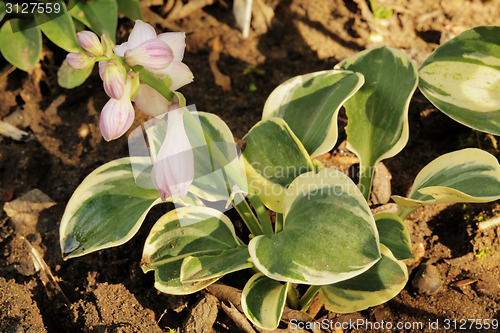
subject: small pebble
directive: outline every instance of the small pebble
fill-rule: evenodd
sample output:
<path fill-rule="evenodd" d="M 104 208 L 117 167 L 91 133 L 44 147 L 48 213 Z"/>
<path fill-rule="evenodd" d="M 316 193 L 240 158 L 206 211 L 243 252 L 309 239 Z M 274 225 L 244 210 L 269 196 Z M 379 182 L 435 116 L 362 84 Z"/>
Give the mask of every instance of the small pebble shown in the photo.
<path fill-rule="evenodd" d="M 430 295 L 435 293 L 441 288 L 443 283 L 440 276 L 439 272 L 436 267 L 432 265 L 425 264 L 420 267 L 415 276 L 412 282 L 412 286 L 417 293 L 425 295 Z"/>

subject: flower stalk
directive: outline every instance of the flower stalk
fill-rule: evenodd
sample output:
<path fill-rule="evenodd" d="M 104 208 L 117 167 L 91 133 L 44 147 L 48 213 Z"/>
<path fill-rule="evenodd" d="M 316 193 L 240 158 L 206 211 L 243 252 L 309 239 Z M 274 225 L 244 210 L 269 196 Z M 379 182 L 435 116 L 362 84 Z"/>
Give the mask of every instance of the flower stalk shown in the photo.
<path fill-rule="evenodd" d="M 321 287 L 322 286 L 311 285 L 306 292 L 301 298 L 299 303 L 299 307 L 301 312 L 306 312 L 309 308 L 313 302 Z"/>

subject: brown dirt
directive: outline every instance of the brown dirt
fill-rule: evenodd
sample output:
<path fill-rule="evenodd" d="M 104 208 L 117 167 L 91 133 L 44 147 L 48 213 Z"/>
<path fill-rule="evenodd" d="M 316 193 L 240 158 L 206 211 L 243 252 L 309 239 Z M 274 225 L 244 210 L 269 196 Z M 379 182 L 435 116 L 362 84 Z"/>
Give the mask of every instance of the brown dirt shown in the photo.
<path fill-rule="evenodd" d="M 17 70 L 0 80 L 0 119 L 8 116 L 32 136 L 24 143 L 0 137 L 0 201 L 11 201 L 33 189 L 39 189 L 58 204 L 41 212 L 37 223 L 27 228 L 18 228 L 0 209 L 0 332 L 70 332 L 158 332 L 176 328 L 183 332 L 241 332 L 228 314 L 228 307 L 204 292 L 188 296 L 163 295 L 154 289 L 152 274 L 144 275 L 138 266 L 145 237 L 157 218 L 170 207 L 162 206 L 154 208 L 136 237 L 123 246 L 63 262 L 59 249 L 58 227 L 66 203 L 74 190 L 84 177 L 99 165 L 128 154 L 126 137 L 108 144 L 103 141 L 98 129 L 99 111 L 107 100 L 96 72 L 81 88 L 70 91 L 59 88 L 55 79 L 56 67 L 66 55 L 48 42 L 41 65 L 31 77 Z M 247 40 L 243 41 L 231 14 L 230 3 L 221 0 L 174 23 L 188 33 L 186 61 L 195 75 L 195 82 L 182 89 L 189 103 L 195 103 L 198 109 L 216 113 L 228 123 L 235 136 L 240 138 L 258 121 L 266 98 L 275 87 L 288 78 L 314 71 L 332 68 L 339 60 L 375 44 L 369 42 L 370 33 L 377 31 L 384 36 L 384 44 L 404 50 L 419 65 L 437 45 L 465 29 L 480 25 L 500 25 L 500 0 L 387 0 L 378 2 L 394 10 L 393 16 L 385 25 L 371 19 L 359 0 L 270 0 L 264 1 L 276 10 L 271 29 L 261 36 L 252 32 Z M 415 325 L 411 332 L 431 331 L 428 322 L 470 319 L 500 319 L 500 226 L 479 231 L 477 222 L 500 214 L 500 203 L 438 206 L 419 210 L 405 221 L 411 234 L 416 260 L 409 263 L 410 281 L 402 292 L 388 303 L 355 314 L 339 315 L 320 310 L 315 317 L 318 321 L 325 318 L 337 321 L 363 319 L 374 322 L 424 323 L 424 330 Z M 480 147 L 500 156 L 489 138 L 456 123 L 435 109 L 417 92 L 410 107 L 410 141 L 402 153 L 385 163 L 392 176 L 392 194 L 406 195 L 417 172 L 427 163 L 441 154 L 465 147 Z M 421 264 L 435 265 L 442 287 L 432 295 L 417 292 L 414 282 Z M 225 92 L 215 84 L 208 61 L 212 40 L 221 38 L 221 58 L 217 63 L 221 72 L 231 78 L 231 91 Z M 54 279 L 36 272 L 29 247 L 21 236 L 25 237 L 43 258 L 52 272 Z M 240 272 L 222 281 L 241 289 L 248 275 Z M 250 65 L 266 72 L 263 76 L 259 73 L 243 74 Z M 124 20 L 120 35 L 126 36 L 131 25 Z M 326 162 L 333 164 L 340 152 L 337 148 Z M 134 127 L 147 118 L 139 113 Z M 346 138 L 340 120 L 341 134 L 339 143 Z M 57 289 L 58 284 L 67 299 Z"/>

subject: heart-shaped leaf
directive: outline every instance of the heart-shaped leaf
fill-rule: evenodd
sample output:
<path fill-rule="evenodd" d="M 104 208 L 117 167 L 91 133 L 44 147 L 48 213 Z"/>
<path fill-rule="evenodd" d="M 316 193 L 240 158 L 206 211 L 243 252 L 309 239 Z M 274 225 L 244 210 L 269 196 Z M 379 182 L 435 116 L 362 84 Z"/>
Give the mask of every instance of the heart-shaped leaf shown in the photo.
<path fill-rule="evenodd" d="M 398 294 L 404 287 L 408 279 L 408 275 L 406 265 L 394 257 L 389 249 L 383 245 L 381 245 L 382 258 L 372 267 L 367 271 L 351 279 L 326 286 L 322 286 L 320 290 L 320 301 L 324 304 L 326 309 L 333 312 L 342 313 L 349 313 L 363 310 L 369 307 L 375 306 L 386 302 Z"/>
<path fill-rule="evenodd" d="M 365 272 L 380 259 L 379 241 L 375 222 L 367 203 L 357 187 L 351 179 L 338 170 L 324 169 L 316 173 L 310 172 L 297 177 L 288 188 L 284 200 L 284 219 L 282 232 L 269 236 L 265 235 L 257 236 L 249 242 L 249 251 L 255 266 L 268 277 L 279 281 L 317 285 L 329 284 L 348 279 Z"/>
<path fill-rule="evenodd" d="M 247 245 L 241 245 L 233 249 L 226 250 L 217 255 L 207 255 L 200 257 L 187 257 L 183 260 L 180 275 L 180 281 L 185 282 L 194 282 L 217 278 L 232 272 L 233 272 L 254 266 L 250 261 L 250 257 Z"/>
<path fill-rule="evenodd" d="M 227 217 L 215 209 L 204 207 L 189 206 L 170 211 L 159 219 L 153 227 L 145 243 L 141 265 L 144 272 L 155 270 L 155 287 L 160 291 L 171 294 L 186 294 L 193 293 L 204 288 L 217 280 L 219 276 L 196 282 L 181 282 L 180 278 L 182 263 L 185 258 L 192 257 L 214 256 L 220 254 L 224 251 L 237 248 L 240 244 L 235 234 L 233 225 Z"/>
<path fill-rule="evenodd" d="M 440 110 L 453 119 L 465 125 L 477 130 L 494 134 L 500 136 L 500 27 L 492 26 L 484 26 L 471 29 L 462 33 L 438 47 L 425 61 L 419 70 L 420 81 L 419 87 L 423 94 Z"/>
<path fill-rule="evenodd" d="M 400 260 L 404 260 L 413 258 L 410 237 L 408 230 L 401 219 L 396 215 L 389 213 L 381 213 L 374 216 L 380 239 L 380 243 L 388 247 L 396 259 Z"/>
<path fill-rule="evenodd" d="M 90 66 L 86 68 L 81 70 L 72 68 L 68 64 L 66 60 L 64 60 L 57 73 L 58 80 L 58 84 L 62 87 L 67 89 L 71 89 L 81 85 L 88 78 L 92 72 L 94 66 Z"/>
<path fill-rule="evenodd" d="M 243 153 L 246 171 L 249 183 L 255 190 L 266 206 L 270 209 L 277 212 L 283 212 L 283 200 L 286 188 L 295 178 L 301 174 L 314 169 L 313 163 L 304 147 L 300 141 L 291 130 L 284 120 L 277 118 L 265 120 L 259 122 L 249 131 L 243 139 L 246 143 L 246 147 Z"/>
<path fill-rule="evenodd" d="M 69 52 L 80 52 L 81 50 L 76 37 L 76 32 L 71 15 L 67 11 L 66 6 L 63 1 L 51 1 L 52 5 L 58 4 L 60 6 L 60 10 L 57 14 L 54 10 L 50 14 L 46 11 L 40 12 L 36 11 L 34 15 L 35 20 L 44 34 L 54 43 L 63 49 Z"/>
<path fill-rule="evenodd" d="M 249 280 L 243 289 L 241 303 L 244 313 L 251 322 L 257 326 L 266 330 L 273 330 L 278 327 L 283 311 L 286 300 L 287 288 L 291 287 L 289 283 L 284 284 L 274 280 L 270 279 L 261 273 L 257 273 Z"/>
<path fill-rule="evenodd" d="M 68 4 L 72 16 L 76 19 L 84 24 L 100 36 L 106 34 L 114 41 L 115 41 L 118 18 L 118 6 L 115 0 L 89 0 L 84 2 L 75 0 L 70 0 Z"/>
<path fill-rule="evenodd" d="M 488 202 L 500 199 L 500 164 L 494 156 L 482 150 L 473 148 L 467 148 L 440 156 L 423 168 L 416 177 L 408 198 L 401 197 L 396 195 L 391 197 L 398 205 L 398 215 L 404 220 L 412 211 L 421 206 L 442 203 L 471 202 Z"/>
<path fill-rule="evenodd" d="M 356 154 L 360 160 L 360 187 L 364 195 L 368 200 L 375 165 L 382 160 L 394 156 L 402 150 L 407 143 L 409 134 L 408 119 L 408 108 L 410 100 L 417 86 L 417 71 L 411 60 L 401 51 L 386 47 L 380 47 L 358 53 L 339 63 L 335 68 L 362 73 L 365 79 L 365 83 L 355 95 L 344 103 L 349 123 L 346 128 L 347 138 L 347 148 Z"/>
<path fill-rule="evenodd" d="M 153 206 L 161 201 L 156 190 L 141 188 L 135 183 L 131 165 L 130 158 L 122 158 L 108 163 L 98 168 L 85 178 L 75 191 L 67 204 L 60 226 L 60 243 L 62 252 L 65 259 L 77 257 L 102 249 L 117 246 L 123 244 L 132 238 L 138 230 L 148 212 Z"/>
<path fill-rule="evenodd" d="M 314 157 L 330 151 L 336 143 L 338 134 L 337 123 L 337 115 L 342 104 L 358 90 L 365 83 L 362 74 L 345 71 L 330 70 L 311 73 L 291 78 L 277 87 L 269 96 L 264 107 L 262 119 L 279 118 L 284 119 L 294 133 L 303 144 L 310 155 Z"/>
<path fill-rule="evenodd" d="M 42 45 L 42 38 L 40 29 L 31 21 L 14 18 L 5 22 L 0 30 L 0 50 L 3 56 L 8 62 L 22 70 L 31 73 L 36 65 L 39 61 L 41 55 Z"/>

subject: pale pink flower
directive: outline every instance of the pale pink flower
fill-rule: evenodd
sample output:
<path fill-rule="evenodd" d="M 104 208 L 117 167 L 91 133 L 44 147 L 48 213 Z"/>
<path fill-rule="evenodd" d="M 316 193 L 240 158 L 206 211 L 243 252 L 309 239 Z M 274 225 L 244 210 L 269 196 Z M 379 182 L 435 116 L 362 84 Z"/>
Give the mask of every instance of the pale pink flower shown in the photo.
<path fill-rule="evenodd" d="M 145 113 L 154 117 L 167 113 L 168 111 L 176 109 L 180 107 L 178 98 L 176 95 L 171 103 L 157 91 L 149 86 L 142 83 L 139 85 L 139 89 L 133 100 L 136 104 L 139 109 Z"/>
<path fill-rule="evenodd" d="M 184 108 L 179 108 L 168 113 L 167 126 L 167 132 L 163 143 L 158 152 L 152 171 L 152 179 L 163 201 L 167 200 L 168 197 L 185 197 L 194 178 L 194 158 L 192 148 L 184 127 L 183 116 Z"/>
<path fill-rule="evenodd" d="M 151 68 L 145 65 L 143 65 L 162 81 L 168 76 L 170 80 L 169 90 L 175 90 L 193 81 L 193 75 L 189 68 L 182 61 L 185 49 L 185 33 L 181 32 L 173 32 L 163 33 L 157 36 L 154 28 L 150 25 L 140 20 L 137 20 L 127 42 L 117 45 L 113 49 L 115 54 L 124 58 L 126 52 L 141 46 L 144 43 L 153 40 L 160 40 L 169 46 L 172 52 L 173 59 L 164 69 L 157 69 Z"/>
<path fill-rule="evenodd" d="M 124 57 L 126 63 L 130 66 L 140 65 L 145 67 L 145 68 L 158 70 L 163 69 L 169 65 L 173 60 L 173 56 L 171 48 L 164 42 L 158 39 L 152 39 L 142 43 L 138 46 L 125 52 Z"/>

